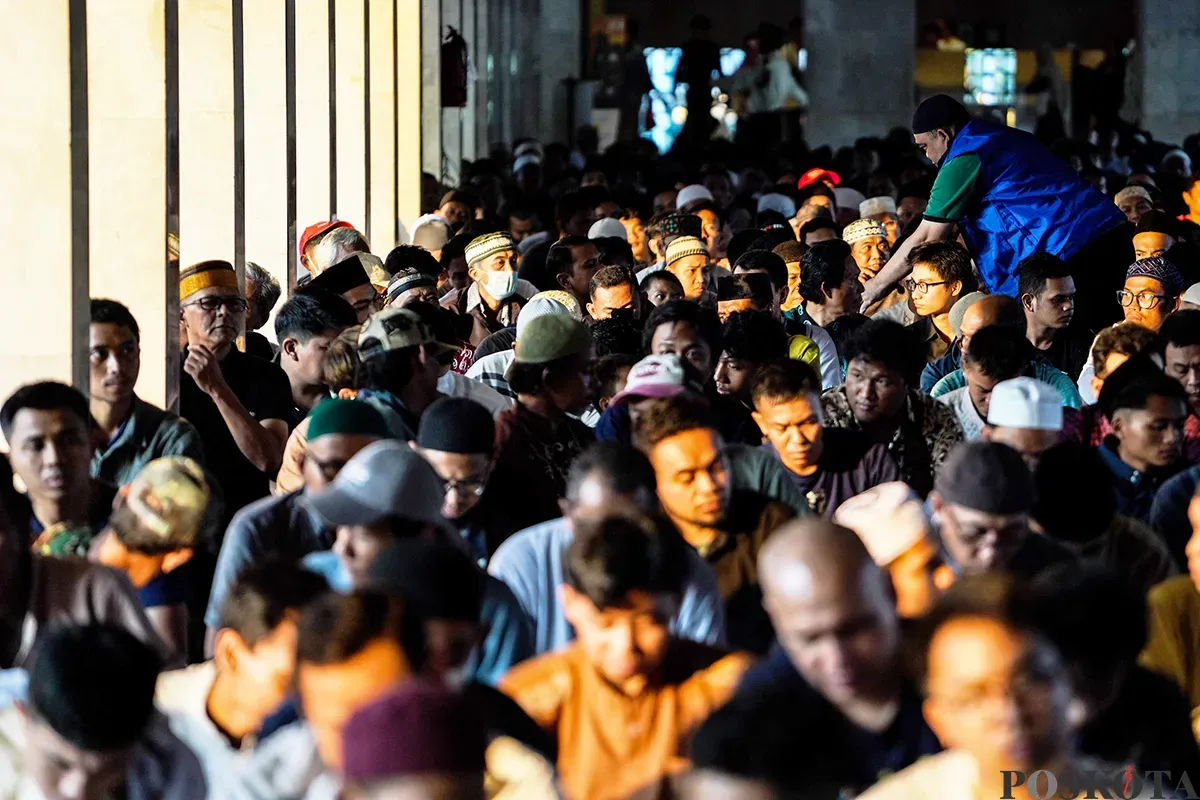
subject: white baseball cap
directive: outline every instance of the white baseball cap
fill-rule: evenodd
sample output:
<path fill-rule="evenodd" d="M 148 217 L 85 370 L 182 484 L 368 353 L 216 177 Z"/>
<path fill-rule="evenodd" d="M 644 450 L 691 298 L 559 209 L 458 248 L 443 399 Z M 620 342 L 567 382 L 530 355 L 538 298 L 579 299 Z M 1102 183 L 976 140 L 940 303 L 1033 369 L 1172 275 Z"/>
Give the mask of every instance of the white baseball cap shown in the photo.
<path fill-rule="evenodd" d="M 887 195 L 870 198 L 861 202 L 858 206 L 860 217 L 872 217 L 877 215 L 886 213 L 896 215 L 897 211 L 896 201 L 890 196 L 885 196 Z"/>
<path fill-rule="evenodd" d="M 681 209 L 693 202 L 701 200 L 711 201 L 714 199 L 710 191 L 702 185 L 697 184 L 693 184 L 684 187 L 678 191 L 676 201 L 676 207 Z"/>
<path fill-rule="evenodd" d="M 1200 305 L 1200 283 L 1195 283 L 1188 287 L 1181 297 L 1181 301 Z"/>
<path fill-rule="evenodd" d="M 779 193 L 767 193 L 759 197 L 756 212 L 760 213 L 767 210 L 779 212 L 787 219 L 791 219 L 796 214 L 796 209 L 794 201 L 789 197 Z"/>
<path fill-rule="evenodd" d="M 840 186 L 833 189 L 836 200 L 838 209 L 844 209 L 857 211 L 866 199 L 862 192 L 849 187 Z"/>
<path fill-rule="evenodd" d="M 907 484 L 897 481 L 878 485 L 845 501 L 836 511 L 833 518 L 835 522 L 853 530 L 862 541 L 873 561 L 883 568 L 929 535 L 930 525 L 921 501 Z"/>
<path fill-rule="evenodd" d="M 1058 431 L 1063 427 L 1063 398 L 1059 391 L 1047 383 L 1028 377 L 1019 377 L 996 384 L 991 395 L 987 421 L 989 425 L 1003 427 Z"/>

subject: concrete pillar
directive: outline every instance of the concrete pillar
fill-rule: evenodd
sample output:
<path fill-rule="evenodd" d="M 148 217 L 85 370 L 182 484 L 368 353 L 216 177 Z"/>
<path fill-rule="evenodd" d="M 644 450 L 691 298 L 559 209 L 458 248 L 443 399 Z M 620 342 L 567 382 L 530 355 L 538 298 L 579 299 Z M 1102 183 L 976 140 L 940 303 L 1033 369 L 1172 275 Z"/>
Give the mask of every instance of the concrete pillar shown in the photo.
<path fill-rule="evenodd" d="M 910 125 L 913 108 L 916 37 L 916 0 L 806 0 L 803 11 L 806 27 L 805 44 L 808 54 L 808 88 L 810 103 L 805 139 L 810 146 L 851 144 L 857 137 L 882 134 L 895 125 Z"/>
<path fill-rule="evenodd" d="M 366 225 L 366 156 L 365 57 L 366 53 L 364 7 L 362 0 L 335 0 L 335 41 L 336 149 L 336 211 L 338 218 L 349 222 L 361 231 Z"/>
<path fill-rule="evenodd" d="M 208 259 L 234 260 L 234 162 L 232 9 L 230 3 L 219 0 L 179 0 L 180 249 L 180 265 L 185 266 Z"/>
<path fill-rule="evenodd" d="M 87 391 L 87 317 L 88 278 L 85 260 L 81 270 L 74 260 L 78 243 L 86 256 L 86 241 L 73 243 L 72 179 L 71 44 L 68 0 L 41 0 L 20 5 L 20 20 L 0 26 L 0 72 L 30 78 L 0 81 L 0 103 L 11 112 L 0 121 L 0 211 L 6 220 L 20 220 L 19 234 L 9 236 L 5 268 L 0 271 L 0 295 L 7 301 L 0 322 L 0 398 L 5 398 L 21 384 L 48 378 L 70 382 Z M 86 137 L 86 126 L 74 132 Z M 86 160 L 82 166 L 86 185 Z"/>
<path fill-rule="evenodd" d="M 442 163 L 440 175 L 442 181 L 449 186 L 457 185 L 460 179 L 461 162 L 463 154 L 462 132 L 463 128 L 463 109 L 459 107 L 447 107 L 441 109 L 442 128 L 441 134 L 442 150 Z M 442 33 L 446 34 L 451 26 L 461 33 L 463 29 L 462 18 L 462 8 L 463 0 L 442 0 L 441 10 L 442 18 Z"/>
<path fill-rule="evenodd" d="M 536 29 L 539 33 L 533 70 L 540 78 L 540 135 L 544 142 L 569 142 L 572 133 L 568 116 L 568 87 L 565 81 L 570 78 L 579 78 L 582 58 L 582 4 L 577 0 L 541 0 L 539 22 Z"/>
<path fill-rule="evenodd" d="M 244 49 L 245 145 L 245 210 L 246 258 L 264 268 L 278 280 L 283 290 L 283 295 L 275 310 L 282 306 L 288 295 L 289 235 L 288 205 L 286 27 L 284 6 L 276 3 L 246 2 L 243 6 Z M 274 339 L 273 319 L 260 331 L 270 339 Z"/>
<path fill-rule="evenodd" d="M 443 163 L 440 52 L 443 31 L 442 24 L 442 0 L 420 0 L 420 39 L 419 46 L 421 79 L 420 86 L 421 136 L 418 145 L 420 149 L 422 170 L 441 181 Z M 410 223 L 414 217 L 404 217 Z"/>
<path fill-rule="evenodd" d="M 1181 144 L 1185 137 L 1200 130 L 1200 86 L 1195 79 L 1200 70 L 1200 4 L 1175 0 L 1141 0 L 1139 12 L 1141 35 L 1138 40 L 1141 68 L 1142 126 L 1152 132 L 1157 140 Z"/>
<path fill-rule="evenodd" d="M 296 19 L 296 181 L 297 227 L 298 231 L 317 221 L 329 219 L 332 212 L 331 183 L 329 61 L 328 39 L 329 33 L 328 0 L 294 0 Z M 303 267 L 298 267 L 298 272 L 303 273 Z"/>
<path fill-rule="evenodd" d="M 396 117 L 396 23 L 396 0 L 374 0 L 369 9 L 369 57 L 368 72 L 370 80 L 368 125 L 370 134 L 369 163 L 370 190 L 365 223 L 373 250 L 383 258 L 398 242 L 396 138 L 399 132 Z M 415 116 L 420 107 L 418 98 L 404 111 Z M 419 156 L 409 163 L 415 170 Z M 419 63 L 414 70 L 419 80 Z M 414 27 L 419 32 L 419 24 Z"/>
<path fill-rule="evenodd" d="M 158 0 L 128 0 L 120 3 L 90 2 L 87 21 L 88 129 L 89 278 L 91 295 L 118 300 L 130 308 L 141 329 L 141 370 L 137 390 L 143 399 L 162 406 L 178 381 L 177 331 L 178 299 L 177 271 L 166 268 L 166 151 L 165 36 L 164 5 Z M 19 305 L 10 298 L 9 309 Z"/>

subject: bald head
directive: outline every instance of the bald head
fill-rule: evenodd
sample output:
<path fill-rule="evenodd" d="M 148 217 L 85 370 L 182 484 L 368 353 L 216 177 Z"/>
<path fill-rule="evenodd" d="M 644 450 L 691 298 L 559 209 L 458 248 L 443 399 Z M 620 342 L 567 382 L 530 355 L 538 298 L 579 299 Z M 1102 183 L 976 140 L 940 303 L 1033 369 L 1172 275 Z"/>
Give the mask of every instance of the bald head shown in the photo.
<path fill-rule="evenodd" d="M 1026 318 L 1021 304 L 1015 299 L 1005 295 L 994 294 L 978 299 L 969 306 L 963 316 L 961 327 L 962 345 L 964 350 L 968 348 L 970 338 L 979 330 L 985 327 L 996 325 L 1024 332 L 1026 328 Z"/>
<path fill-rule="evenodd" d="M 771 618 L 779 643 L 802 676 L 835 705 L 887 699 L 895 689 L 894 679 L 900 639 L 894 596 L 888 576 L 877 566 L 853 531 L 826 520 L 810 518 L 791 522 L 774 532 L 760 552 L 758 562 L 764 607 Z"/>
<path fill-rule="evenodd" d="M 875 566 L 863 543 L 852 530 L 821 518 L 805 518 L 790 522 L 775 531 L 760 551 L 758 561 L 759 580 L 764 592 L 779 593 L 795 597 L 812 595 L 817 583 L 835 581 L 842 584 L 844 578 L 859 575 Z M 880 570 L 876 567 L 873 571 L 882 578 Z"/>

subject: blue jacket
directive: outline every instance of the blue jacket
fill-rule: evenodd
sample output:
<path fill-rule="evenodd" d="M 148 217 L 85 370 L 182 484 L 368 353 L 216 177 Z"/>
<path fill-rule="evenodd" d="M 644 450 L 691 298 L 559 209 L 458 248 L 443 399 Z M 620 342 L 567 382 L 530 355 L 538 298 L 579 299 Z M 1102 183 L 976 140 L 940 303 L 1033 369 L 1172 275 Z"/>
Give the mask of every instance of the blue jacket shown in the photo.
<path fill-rule="evenodd" d="M 981 120 L 972 120 L 956 135 L 940 167 L 959 156 L 973 153 L 981 160 L 977 204 L 959 224 L 989 291 L 1017 296 L 1017 264 L 1035 252 L 1046 252 L 1068 260 L 1094 239 L 1121 224 L 1125 219 L 1114 203 L 1092 187 L 1028 133 Z"/>

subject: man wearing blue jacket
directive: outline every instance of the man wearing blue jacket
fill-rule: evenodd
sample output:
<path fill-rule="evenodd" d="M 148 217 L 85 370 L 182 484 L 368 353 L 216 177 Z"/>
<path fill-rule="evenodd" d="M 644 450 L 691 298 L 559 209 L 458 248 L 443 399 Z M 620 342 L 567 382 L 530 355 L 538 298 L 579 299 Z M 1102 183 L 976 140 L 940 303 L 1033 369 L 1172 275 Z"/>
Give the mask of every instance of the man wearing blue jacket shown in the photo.
<path fill-rule="evenodd" d="M 914 142 L 939 169 L 922 222 L 874 279 L 864 286 L 863 309 L 880 298 L 911 271 L 908 255 L 918 244 L 964 236 L 987 290 L 1016 297 L 1018 263 L 1035 252 L 1046 252 L 1066 260 L 1076 278 L 1081 312 L 1090 315 L 1085 324 L 1103 323 L 1112 303 L 1104 303 L 1105 292 L 1119 288 L 1121 271 L 1133 260 L 1132 248 L 1122 215 L 1110 200 L 1092 187 L 1028 133 L 983 120 L 972 119 L 963 104 L 944 94 L 924 100 L 913 115 Z"/>

